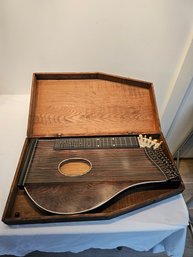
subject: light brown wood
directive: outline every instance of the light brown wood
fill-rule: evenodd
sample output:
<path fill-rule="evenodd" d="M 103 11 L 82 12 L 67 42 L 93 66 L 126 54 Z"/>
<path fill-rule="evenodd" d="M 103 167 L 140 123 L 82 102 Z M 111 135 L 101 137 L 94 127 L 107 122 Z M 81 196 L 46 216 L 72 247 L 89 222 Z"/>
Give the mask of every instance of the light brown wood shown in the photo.
<path fill-rule="evenodd" d="M 84 175 L 91 170 L 92 166 L 92 164 L 88 161 L 84 159 L 80 158 L 68 158 L 70 159 L 66 159 L 61 162 L 58 167 L 59 172 L 63 175 L 72 177 L 76 176 L 80 176 Z"/>
<path fill-rule="evenodd" d="M 62 135 L 69 136 L 103 135 L 124 134 L 135 132 L 136 133 L 153 133 L 160 132 L 160 126 L 154 96 L 154 92 L 150 89 L 152 85 L 143 83 L 137 82 L 137 86 L 132 85 L 132 80 L 129 81 L 129 84 L 118 82 L 118 77 L 116 82 L 103 79 L 77 79 L 52 79 L 46 79 L 46 75 L 41 79 L 36 79 L 32 93 L 32 102 L 30 110 L 30 117 L 28 127 L 28 132 L 29 136 L 38 137 L 46 137 Z"/>

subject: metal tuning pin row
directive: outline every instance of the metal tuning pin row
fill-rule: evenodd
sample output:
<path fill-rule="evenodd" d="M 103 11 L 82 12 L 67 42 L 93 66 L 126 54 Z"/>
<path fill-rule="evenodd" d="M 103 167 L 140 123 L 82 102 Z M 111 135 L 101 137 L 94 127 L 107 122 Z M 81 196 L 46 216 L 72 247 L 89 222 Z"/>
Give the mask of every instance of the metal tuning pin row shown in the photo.
<path fill-rule="evenodd" d="M 152 139 L 152 137 L 147 138 L 146 134 L 145 136 L 144 136 L 140 134 L 137 138 L 138 140 L 139 146 L 143 148 L 145 147 L 150 148 L 156 149 L 159 148 L 162 143 L 162 141 L 158 142 L 158 140 L 156 139 Z"/>
<path fill-rule="evenodd" d="M 178 170 L 177 169 L 173 162 L 166 156 L 161 147 L 159 149 L 147 148 L 144 149 L 146 154 L 152 162 L 154 162 L 155 165 L 159 167 L 162 172 L 164 173 L 168 180 L 173 179 L 179 176 Z"/>

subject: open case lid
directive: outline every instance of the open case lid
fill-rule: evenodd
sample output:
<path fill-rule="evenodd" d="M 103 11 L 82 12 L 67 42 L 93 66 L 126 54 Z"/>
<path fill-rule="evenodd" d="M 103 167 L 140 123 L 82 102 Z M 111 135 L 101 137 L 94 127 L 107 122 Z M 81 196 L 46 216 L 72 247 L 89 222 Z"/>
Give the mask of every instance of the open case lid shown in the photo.
<path fill-rule="evenodd" d="M 111 75 L 99 73 L 34 73 L 33 77 L 30 110 L 28 125 L 28 137 L 45 137 L 68 136 L 111 135 L 134 133 L 159 133 L 161 129 L 157 109 L 152 83 Z"/>

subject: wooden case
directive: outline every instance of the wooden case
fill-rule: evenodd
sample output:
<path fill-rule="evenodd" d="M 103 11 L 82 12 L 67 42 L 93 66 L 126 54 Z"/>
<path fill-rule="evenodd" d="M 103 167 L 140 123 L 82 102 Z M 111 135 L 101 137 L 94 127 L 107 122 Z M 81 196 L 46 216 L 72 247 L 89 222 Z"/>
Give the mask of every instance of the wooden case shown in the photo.
<path fill-rule="evenodd" d="M 158 201 L 182 192 L 184 187 L 180 177 L 177 184 L 158 184 L 156 188 L 150 184 L 145 186 L 141 185 L 124 190 L 108 201 L 98 207 L 86 212 L 70 214 L 55 214 L 47 212 L 37 207 L 28 196 L 23 188 L 18 185 L 22 171 L 24 168 L 30 146 L 33 139 L 47 141 L 65 137 L 86 137 L 107 136 L 126 135 L 137 136 L 140 134 L 151 136 L 155 139 L 163 141 L 162 147 L 166 156 L 173 162 L 172 157 L 162 133 L 157 109 L 153 86 L 152 83 L 138 80 L 100 73 L 35 73 L 33 75 L 30 108 L 27 135 L 7 202 L 2 219 L 7 224 L 37 223 L 82 220 L 108 219 Z"/>

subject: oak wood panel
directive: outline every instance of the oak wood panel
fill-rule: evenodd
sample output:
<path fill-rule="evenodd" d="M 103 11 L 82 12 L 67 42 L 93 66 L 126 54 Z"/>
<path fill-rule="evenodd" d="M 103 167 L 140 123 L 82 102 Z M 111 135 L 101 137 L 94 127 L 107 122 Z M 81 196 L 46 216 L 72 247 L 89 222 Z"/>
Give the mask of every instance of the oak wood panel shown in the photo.
<path fill-rule="evenodd" d="M 33 113 L 34 117 L 33 128 L 32 132 L 33 136 L 50 136 L 63 135 L 67 136 L 107 134 L 126 134 L 130 132 L 140 132 L 159 131 L 159 126 L 155 117 L 153 105 L 151 97 L 151 93 L 148 88 L 138 87 L 123 84 L 104 80 L 37 80 L 37 92 L 34 100 L 36 103 Z"/>

